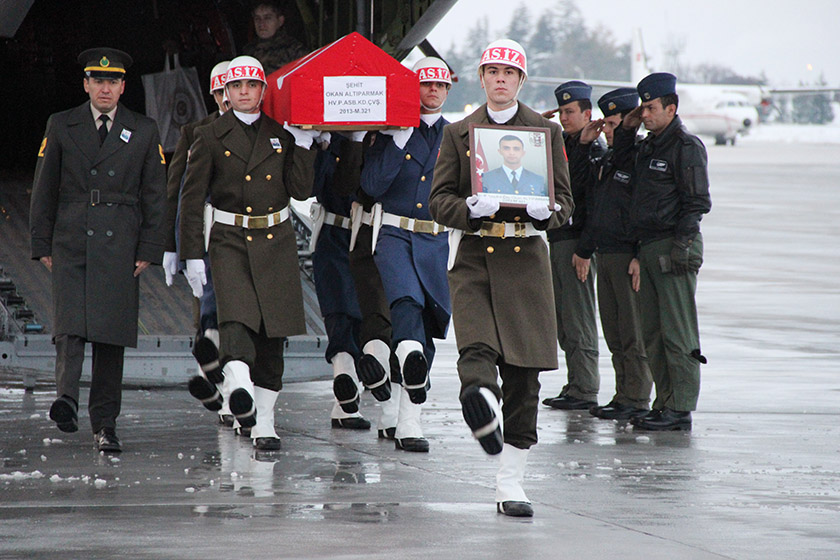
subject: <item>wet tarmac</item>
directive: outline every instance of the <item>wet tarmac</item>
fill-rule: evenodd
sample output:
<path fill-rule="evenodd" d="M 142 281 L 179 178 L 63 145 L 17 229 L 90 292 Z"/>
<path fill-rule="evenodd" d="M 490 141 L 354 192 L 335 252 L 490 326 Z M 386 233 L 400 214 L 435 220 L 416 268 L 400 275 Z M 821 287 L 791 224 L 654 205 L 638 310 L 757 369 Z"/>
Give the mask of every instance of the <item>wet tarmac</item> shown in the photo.
<path fill-rule="evenodd" d="M 432 445 L 429 455 L 396 451 L 391 442 L 376 439 L 376 431 L 356 432 L 329 428 L 330 382 L 321 381 L 287 384 L 278 401 L 277 423 L 284 450 L 257 454 L 181 390 L 126 390 L 118 429 L 126 451 L 114 458 L 94 452 L 84 413 L 77 434 L 58 433 L 46 416 L 54 388 L 44 383 L 28 394 L 14 375 L 0 375 L 0 558 L 440 558 L 813 559 L 840 559 L 840 225 L 839 146 L 746 144 L 735 147 L 709 147 L 714 208 L 703 224 L 706 252 L 698 293 L 703 351 L 709 358 L 692 433 L 640 433 L 622 424 L 594 419 L 584 412 L 539 411 L 539 442 L 530 455 L 525 488 L 537 511 L 533 520 L 508 519 L 495 513 L 493 488 L 496 460 L 485 456 L 464 425 L 459 409 L 454 340 L 439 344 L 423 426 Z M 601 347 L 602 404 L 612 397 L 613 382 L 607 349 Z M 543 374 L 543 397 L 556 394 L 566 378 L 561 372 Z M 366 394 L 361 411 L 375 422 L 379 406 Z"/>

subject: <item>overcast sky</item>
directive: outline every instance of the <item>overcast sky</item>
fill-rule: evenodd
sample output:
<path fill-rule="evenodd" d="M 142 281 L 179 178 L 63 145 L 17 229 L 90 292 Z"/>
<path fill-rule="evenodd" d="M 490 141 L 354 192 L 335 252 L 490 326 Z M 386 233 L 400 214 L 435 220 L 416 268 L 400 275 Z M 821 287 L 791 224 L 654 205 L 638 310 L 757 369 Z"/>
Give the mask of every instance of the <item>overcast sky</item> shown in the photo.
<path fill-rule="evenodd" d="M 642 28 L 646 54 L 653 69 L 663 62 L 665 46 L 681 39 L 685 45 L 682 61 L 689 64 L 712 63 L 728 66 L 740 74 L 758 76 L 763 70 L 773 86 L 798 84 L 800 80 L 815 82 L 822 72 L 830 85 L 840 85 L 840 0 L 798 0 L 793 2 L 776 0 L 641 0 L 637 2 L 625 0 L 576 0 L 588 28 L 594 28 L 600 25 L 612 31 L 618 43 L 630 42 L 633 27 Z M 488 16 L 491 31 L 505 31 L 512 17 L 511 9 L 521 5 L 521 0 L 459 0 L 428 37 L 439 50 L 446 50 L 472 27 L 476 18 Z M 528 0 L 527 5 L 533 18 L 555 4 L 555 0 Z"/>

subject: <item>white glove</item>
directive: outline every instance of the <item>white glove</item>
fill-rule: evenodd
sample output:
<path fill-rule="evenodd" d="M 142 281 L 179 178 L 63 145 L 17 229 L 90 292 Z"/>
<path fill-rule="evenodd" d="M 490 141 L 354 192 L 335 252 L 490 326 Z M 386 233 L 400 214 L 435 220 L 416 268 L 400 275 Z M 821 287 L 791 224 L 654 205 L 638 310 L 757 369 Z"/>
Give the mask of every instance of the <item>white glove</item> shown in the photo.
<path fill-rule="evenodd" d="M 331 133 L 327 131 L 321 131 L 315 141 L 320 144 L 322 149 L 326 150 L 329 146 L 331 139 Z"/>
<path fill-rule="evenodd" d="M 529 216 L 538 221 L 543 221 L 550 218 L 552 210 L 545 204 L 541 202 L 533 201 L 526 204 L 526 211 Z M 558 211 L 561 209 L 560 205 L 555 203 L 554 206 L 554 211 Z"/>
<path fill-rule="evenodd" d="M 317 130 L 304 130 L 298 127 L 289 125 L 285 122 L 284 129 L 291 133 L 295 140 L 296 145 L 304 149 L 310 149 L 313 141 L 320 136 L 321 132 Z"/>
<path fill-rule="evenodd" d="M 174 277 L 177 273 L 178 265 L 178 260 L 176 252 L 164 252 L 162 265 L 165 275 L 165 281 L 167 286 L 172 286 L 173 284 Z"/>
<path fill-rule="evenodd" d="M 498 200 L 484 196 L 483 198 L 476 195 L 472 195 L 466 199 L 470 214 L 470 218 L 475 219 L 491 216 L 499 210 L 500 204 Z"/>
<path fill-rule="evenodd" d="M 186 259 L 186 266 L 185 275 L 195 297 L 200 298 L 203 294 L 203 285 L 207 284 L 204 259 Z"/>
<path fill-rule="evenodd" d="M 350 135 L 351 141 L 356 142 L 361 142 L 365 139 L 364 138 L 367 133 L 367 131 L 362 130 L 360 131 L 353 131 Z"/>
<path fill-rule="evenodd" d="M 404 148 L 412 134 L 414 130 L 413 128 L 408 128 L 404 129 L 390 129 L 382 130 L 381 133 L 392 137 L 395 144 L 399 149 L 404 149 Z"/>

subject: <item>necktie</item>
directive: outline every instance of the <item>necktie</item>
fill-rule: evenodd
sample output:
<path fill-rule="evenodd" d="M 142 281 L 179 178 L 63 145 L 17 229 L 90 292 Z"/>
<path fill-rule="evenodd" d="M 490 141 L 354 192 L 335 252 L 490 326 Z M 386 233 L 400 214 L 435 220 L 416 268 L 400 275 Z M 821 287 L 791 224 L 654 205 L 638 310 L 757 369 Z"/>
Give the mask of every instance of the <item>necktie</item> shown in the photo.
<path fill-rule="evenodd" d="M 108 130 L 107 123 L 109 119 L 108 115 L 102 114 L 99 118 L 101 124 L 98 129 L 99 136 L 100 142 L 100 146 L 103 144 L 108 134 Z"/>
<path fill-rule="evenodd" d="M 518 185 L 517 175 L 515 171 L 513 172 L 512 173 L 512 178 L 511 183 L 514 188 L 516 188 Z"/>

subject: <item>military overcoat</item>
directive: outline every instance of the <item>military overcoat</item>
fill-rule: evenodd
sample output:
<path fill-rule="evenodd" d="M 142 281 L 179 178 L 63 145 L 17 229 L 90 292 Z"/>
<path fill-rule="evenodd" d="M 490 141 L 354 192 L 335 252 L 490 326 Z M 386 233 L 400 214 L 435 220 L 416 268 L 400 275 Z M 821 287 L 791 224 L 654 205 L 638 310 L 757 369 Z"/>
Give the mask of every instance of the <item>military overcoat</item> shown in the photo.
<path fill-rule="evenodd" d="M 119 104 L 110 131 L 101 147 L 89 101 L 80 106 L 51 116 L 38 155 L 32 193 L 30 218 L 32 259 L 52 256 L 54 335 L 75 335 L 92 342 L 134 347 L 137 343 L 139 291 L 139 279 L 133 276 L 137 259 L 160 264 L 163 252 L 163 223 L 165 208 L 165 165 L 155 122 Z"/>
<path fill-rule="evenodd" d="M 311 193 L 316 152 L 295 146 L 293 137 L 276 122 L 263 113 L 254 126 L 258 127 L 253 147 L 245 130 L 233 111 L 228 111 L 210 124 L 196 129 L 181 197 L 180 232 L 180 255 L 182 259 L 201 259 L 205 252 L 203 234 L 203 206 L 208 194 L 213 207 L 224 211 L 243 215 L 262 216 L 279 211 L 289 205 L 290 198 L 305 200 Z M 248 229 L 215 223 L 211 231 L 209 253 L 216 298 L 219 324 L 232 321 L 241 323 L 258 333 L 263 322 L 267 336 L 273 338 L 306 333 L 295 235 L 290 219 L 267 229 Z"/>
<path fill-rule="evenodd" d="M 453 320 L 459 349 L 478 343 L 486 344 L 500 354 L 508 365 L 545 370 L 557 368 L 556 323 L 552 282 L 547 244 L 540 236 L 506 238 L 463 235 L 453 267 L 448 274 L 453 310 Z M 445 127 L 430 198 L 430 213 L 438 223 L 465 231 L 478 231 L 482 220 L 471 220 L 465 199 L 471 194 L 471 171 L 469 151 L 469 127 L 471 123 L 490 124 L 486 104 L 462 120 Z M 520 103 L 517 113 L 506 125 L 548 127 L 551 132 L 555 200 L 561 207 L 548 221 L 535 227 L 557 228 L 567 220 L 573 209 L 568 170 L 560 127 Z M 533 221 L 523 209 L 504 208 L 485 221 L 527 222 Z"/>

